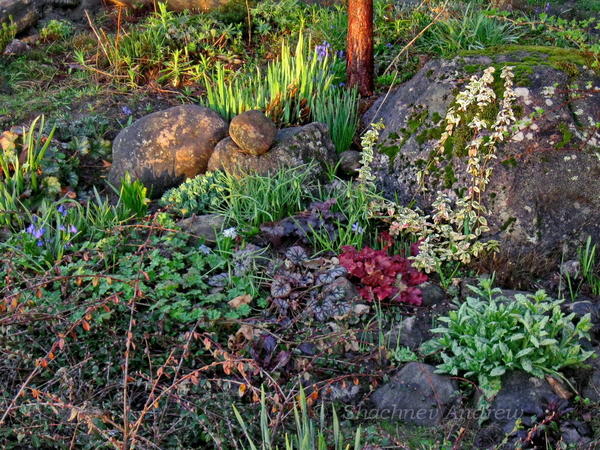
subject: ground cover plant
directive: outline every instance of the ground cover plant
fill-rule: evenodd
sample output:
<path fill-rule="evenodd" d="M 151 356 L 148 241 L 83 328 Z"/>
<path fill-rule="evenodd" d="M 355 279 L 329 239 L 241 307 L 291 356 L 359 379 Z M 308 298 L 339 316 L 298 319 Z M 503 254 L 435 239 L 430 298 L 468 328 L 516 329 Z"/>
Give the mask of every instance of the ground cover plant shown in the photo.
<path fill-rule="evenodd" d="M 506 158 L 501 149 L 516 136 L 540 129 L 567 156 L 578 138 L 594 152 L 600 119 L 586 101 L 595 94 L 600 48 L 594 2 L 577 0 L 575 10 L 562 10 L 558 2 L 459 2 L 374 0 L 374 97 L 362 98 L 346 79 L 348 5 L 294 0 L 236 1 L 209 12 L 172 11 L 166 3 L 104 4 L 78 16 L 77 0 L 53 3 L 33 29 L 17 29 L 17 16 L 0 23 L 0 97 L 0 407 L 1 448 L 221 448 L 306 449 L 592 448 L 600 442 L 600 398 L 597 393 L 600 334 L 600 266 L 596 236 L 583 235 L 561 250 L 560 261 L 544 273 L 510 284 L 493 275 L 504 270 L 526 271 L 548 255 L 516 264 L 508 262 L 487 201 L 496 160 L 509 167 L 536 155 L 524 148 L 524 158 Z M 311 121 L 325 123 L 316 151 L 295 166 L 279 165 L 277 170 L 229 172 L 217 169 L 187 178 L 155 200 L 147 198 L 152 189 L 130 172 L 113 184 L 106 181 L 112 164 L 111 145 L 121 131 L 152 112 L 187 104 L 207 106 L 228 121 L 244 111 L 261 110 L 275 125 L 278 146 L 289 132 L 303 132 Z M 427 206 L 416 196 L 389 191 L 396 162 L 381 138 L 387 127 L 363 114 L 387 98 L 435 58 L 459 61 L 474 55 L 480 60 L 464 69 L 443 112 L 408 118 L 398 138 L 431 148 L 411 174 L 420 189 L 431 179 L 440 182 Z M 516 373 L 536 381 L 527 386 L 531 411 L 512 424 L 495 421 L 493 412 L 515 387 L 502 381 Z M 423 425 L 387 417 L 375 394 L 388 390 L 395 407 L 413 406 L 430 397 L 441 420 Z M 536 86 L 538 68 L 563 70 L 565 83 L 546 87 L 542 107 L 530 112 L 524 102 Z M 576 126 L 549 123 L 563 101 Z M 318 159 L 325 145 L 334 157 L 332 165 Z M 446 400 L 440 382 L 453 387 L 454 394 Z M 424 377 L 401 375 L 415 366 Z M 240 159 L 268 158 L 242 152 Z M 530 55 L 513 62 L 515 52 Z M 595 214 L 582 203 L 581 214 Z M 508 228 L 516 220 L 502 217 Z"/>

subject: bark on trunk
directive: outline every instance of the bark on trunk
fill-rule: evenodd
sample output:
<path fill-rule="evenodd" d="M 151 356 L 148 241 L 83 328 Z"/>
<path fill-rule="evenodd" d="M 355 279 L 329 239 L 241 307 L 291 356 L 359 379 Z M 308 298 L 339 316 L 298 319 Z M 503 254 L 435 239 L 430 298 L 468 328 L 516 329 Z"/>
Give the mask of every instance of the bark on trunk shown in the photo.
<path fill-rule="evenodd" d="M 347 50 L 347 72 L 349 85 L 356 86 L 362 96 L 369 96 L 373 94 L 374 83 L 373 78 L 374 65 L 373 56 L 373 0 L 349 0 L 348 5 L 348 17 L 349 23 L 348 27 Z"/>

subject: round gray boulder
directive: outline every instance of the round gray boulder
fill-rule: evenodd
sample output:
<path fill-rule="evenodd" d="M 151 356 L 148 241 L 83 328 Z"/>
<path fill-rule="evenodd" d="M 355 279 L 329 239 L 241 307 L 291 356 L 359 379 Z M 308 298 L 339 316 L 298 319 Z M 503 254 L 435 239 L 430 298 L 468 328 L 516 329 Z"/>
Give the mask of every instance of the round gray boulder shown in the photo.
<path fill-rule="evenodd" d="M 227 133 L 227 122 L 211 109 L 194 105 L 183 105 L 156 112 L 141 118 L 120 132 L 113 142 L 113 162 L 109 177 L 111 184 L 118 186 L 126 173 L 139 180 L 149 189 L 153 197 L 159 196 L 168 189 L 178 185 L 185 179 L 193 177 L 206 171 L 207 165 L 216 145 Z"/>
<path fill-rule="evenodd" d="M 265 153 L 269 150 L 273 143 L 277 134 L 277 128 L 271 119 L 266 116 L 262 111 L 255 110 L 251 110 L 238 115 L 232 119 L 229 129 L 229 135 L 243 153 L 254 155 L 260 155 Z"/>

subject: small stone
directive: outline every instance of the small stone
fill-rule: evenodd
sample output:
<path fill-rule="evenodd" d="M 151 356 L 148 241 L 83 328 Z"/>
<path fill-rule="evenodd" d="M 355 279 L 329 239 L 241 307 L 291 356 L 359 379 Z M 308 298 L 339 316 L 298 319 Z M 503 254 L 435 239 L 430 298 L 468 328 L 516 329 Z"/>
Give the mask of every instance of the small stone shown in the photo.
<path fill-rule="evenodd" d="M 378 419 L 383 420 L 396 420 L 420 426 L 426 426 L 430 427 L 439 425 L 449 406 L 456 400 L 458 388 L 456 382 L 449 377 L 436 374 L 434 366 L 416 362 L 412 362 L 407 364 L 395 374 L 389 382 L 382 386 L 373 393 L 370 400 L 378 410 Z"/>
<path fill-rule="evenodd" d="M 436 284 L 428 281 L 418 286 L 418 289 L 420 289 L 422 294 L 422 306 L 432 306 L 438 304 L 442 302 L 446 299 L 446 294 L 442 288 Z"/>
<path fill-rule="evenodd" d="M 600 401 L 600 347 L 595 348 L 596 358 L 591 358 L 586 362 L 592 366 L 591 374 L 587 381 L 587 382 L 582 391 L 583 398 L 587 398 L 596 403 Z"/>
<path fill-rule="evenodd" d="M 12 55 L 14 56 L 23 54 L 30 50 L 30 47 L 24 42 L 18 39 L 14 39 L 4 48 L 4 55 Z"/>
<path fill-rule="evenodd" d="M 430 315 L 427 314 L 419 316 L 413 316 L 405 318 L 397 325 L 389 331 L 385 336 L 392 346 L 397 344 L 408 348 L 413 351 L 417 351 L 422 344 L 433 337 L 432 333 L 429 331 L 432 326 L 432 319 Z"/>
<path fill-rule="evenodd" d="M 191 217 L 180 220 L 177 224 L 186 232 L 195 237 L 201 238 L 210 243 L 216 242 L 217 236 L 221 231 L 224 225 L 225 217 L 217 214 L 207 214 L 198 216 L 192 215 Z"/>
<path fill-rule="evenodd" d="M 526 426 L 532 425 L 534 417 L 544 417 L 544 412 L 547 404 L 557 397 L 548 382 L 544 379 L 537 378 L 531 375 L 521 371 L 512 371 L 503 376 L 501 382 L 501 389 L 494 399 L 490 409 L 489 417 L 491 421 L 501 428 L 506 433 L 510 433 L 514 428 L 516 420 L 520 418 Z"/>
<path fill-rule="evenodd" d="M 277 134 L 277 128 L 271 119 L 270 119 L 261 111 L 254 110 L 247 111 L 233 118 L 229 128 L 229 133 L 232 139 L 237 145 L 241 152 L 257 156 L 265 153 L 269 150 L 273 143 Z"/>
<path fill-rule="evenodd" d="M 348 175 L 355 175 L 361 166 L 361 152 L 353 150 L 347 150 L 339 154 L 339 168 L 342 173 Z"/>

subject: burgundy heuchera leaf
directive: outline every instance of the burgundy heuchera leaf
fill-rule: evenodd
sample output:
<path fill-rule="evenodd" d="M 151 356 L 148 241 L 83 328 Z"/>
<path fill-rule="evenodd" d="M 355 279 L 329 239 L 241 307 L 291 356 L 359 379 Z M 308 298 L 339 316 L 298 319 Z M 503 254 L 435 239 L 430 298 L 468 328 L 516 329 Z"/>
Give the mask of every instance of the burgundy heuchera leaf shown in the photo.
<path fill-rule="evenodd" d="M 365 247 L 359 251 L 350 245 L 342 248 L 343 252 L 339 257 L 340 263 L 352 277 L 356 278 L 362 286 L 358 289 L 361 296 L 368 301 L 392 299 L 402 303 L 417 305 L 422 304 L 422 293 L 416 286 L 428 280 L 427 275 L 413 268 L 409 260 L 400 255 L 389 255 L 387 251 L 391 246 L 388 242 L 384 250 L 375 250 L 369 247 Z"/>

